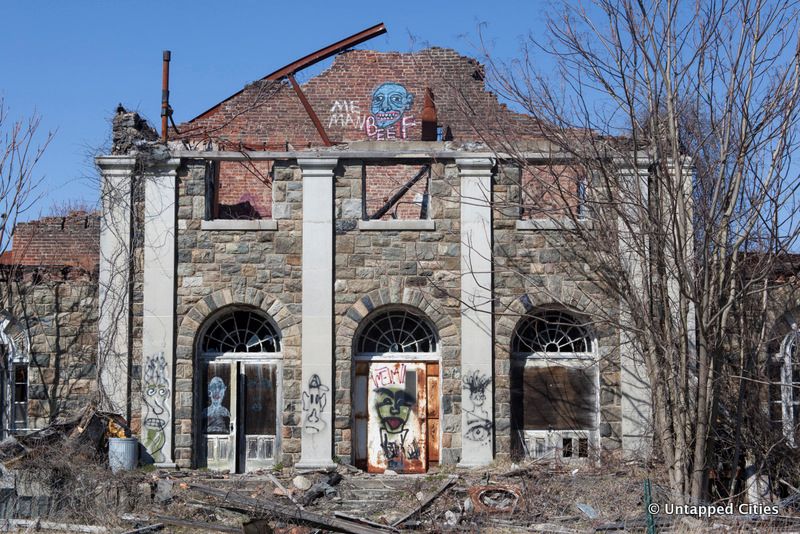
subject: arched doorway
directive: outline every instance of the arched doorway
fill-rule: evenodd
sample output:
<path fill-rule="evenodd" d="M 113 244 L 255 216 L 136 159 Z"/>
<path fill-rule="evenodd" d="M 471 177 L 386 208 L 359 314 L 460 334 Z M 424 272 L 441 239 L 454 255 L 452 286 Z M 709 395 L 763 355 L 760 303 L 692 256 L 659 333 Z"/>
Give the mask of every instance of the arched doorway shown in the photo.
<path fill-rule="evenodd" d="M 357 332 L 354 341 L 355 380 L 353 394 L 354 422 L 353 440 L 354 460 L 356 465 L 371 472 L 382 472 L 389 469 L 399 473 L 424 473 L 432 463 L 438 463 L 440 451 L 440 371 L 437 335 L 429 320 L 415 308 L 397 306 L 378 309 L 364 319 Z"/>
<path fill-rule="evenodd" d="M 586 324 L 569 312 L 554 309 L 534 312 L 520 319 L 512 337 L 511 400 L 512 427 L 516 453 L 535 458 L 558 458 L 562 460 L 574 460 L 589 457 L 591 451 L 599 445 L 599 372 L 593 341 Z"/>
<path fill-rule="evenodd" d="M 280 412 L 278 408 L 281 396 L 281 339 L 277 327 L 267 315 L 255 308 L 230 306 L 211 317 L 200 331 L 197 343 L 197 355 L 200 372 L 196 407 L 199 435 L 197 462 L 198 467 L 235 472 L 246 472 L 274 465 L 280 446 Z"/>

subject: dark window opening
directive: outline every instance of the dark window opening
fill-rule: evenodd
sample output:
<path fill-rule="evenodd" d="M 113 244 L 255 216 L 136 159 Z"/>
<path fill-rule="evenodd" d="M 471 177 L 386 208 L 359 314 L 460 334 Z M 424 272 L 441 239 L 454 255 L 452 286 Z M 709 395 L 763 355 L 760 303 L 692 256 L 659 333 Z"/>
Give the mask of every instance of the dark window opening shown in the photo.
<path fill-rule="evenodd" d="M 206 169 L 206 219 L 249 220 L 270 219 L 272 215 L 273 191 L 273 161 L 245 161 L 234 161 L 208 162 Z"/>

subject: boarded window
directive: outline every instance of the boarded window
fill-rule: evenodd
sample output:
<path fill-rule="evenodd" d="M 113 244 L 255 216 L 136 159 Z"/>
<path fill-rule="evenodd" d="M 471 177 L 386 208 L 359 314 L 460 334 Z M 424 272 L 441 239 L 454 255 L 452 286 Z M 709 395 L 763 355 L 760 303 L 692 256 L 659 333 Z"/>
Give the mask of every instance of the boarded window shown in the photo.
<path fill-rule="evenodd" d="M 558 366 L 537 367 L 518 364 L 512 374 L 512 402 L 515 407 L 517 428 L 528 430 L 566 430 L 593 429 L 596 425 L 595 419 L 596 405 L 595 370 Z"/>

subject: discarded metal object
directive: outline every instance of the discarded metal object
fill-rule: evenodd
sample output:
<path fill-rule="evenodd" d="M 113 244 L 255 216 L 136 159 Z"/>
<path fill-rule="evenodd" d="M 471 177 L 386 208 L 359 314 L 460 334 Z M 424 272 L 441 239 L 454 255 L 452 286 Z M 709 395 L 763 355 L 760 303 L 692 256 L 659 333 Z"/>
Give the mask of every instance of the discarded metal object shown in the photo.
<path fill-rule="evenodd" d="M 504 485 L 488 485 L 472 487 L 468 489 L 468 494 L 476 512 L 491 513 L 509 513 L 516 510 L 521 502 L 522 496 L 520 488 L 516 486 Z"/>

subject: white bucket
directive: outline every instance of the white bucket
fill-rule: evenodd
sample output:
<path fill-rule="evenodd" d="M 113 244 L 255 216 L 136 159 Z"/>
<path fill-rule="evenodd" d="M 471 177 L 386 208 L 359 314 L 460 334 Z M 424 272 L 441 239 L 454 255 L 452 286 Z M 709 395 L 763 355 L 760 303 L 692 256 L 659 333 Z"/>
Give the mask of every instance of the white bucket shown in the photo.
<path fill-rule="evenodd" d="M 138 440 L 134 437 L 128 438 L 109 438 L 109 463 L 111 470 L 115 473 L 121 470 L 131 470 L 136 468 L 138 463 Z"/>

